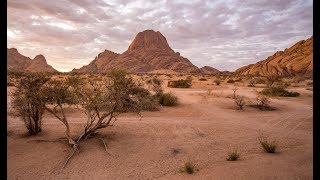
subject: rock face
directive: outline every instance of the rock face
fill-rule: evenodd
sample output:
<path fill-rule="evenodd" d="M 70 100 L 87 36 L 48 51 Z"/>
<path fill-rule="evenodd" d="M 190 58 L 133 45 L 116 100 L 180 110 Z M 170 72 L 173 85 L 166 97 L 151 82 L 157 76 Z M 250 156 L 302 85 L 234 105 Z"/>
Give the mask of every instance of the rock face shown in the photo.
<path fill-rule="evenodd" d="M 199 68 L 195 66 L 187 59 L 179 55 L 181 54 L 173 51 L 168 44 L 166 39 L 160 32 L 156 32 L 152 30 L 147 30 L 138 33 L 129 47 L 123 54 L 119 54 L 106 50 L 98 55 L 90 64 L 79 69 L 74 69 L 73 72 L 104 72 L 109 69 L 116 68 L 121 68 L 125 69 L 129 72 L 137 73 L 140 72 L 147 72 L 166 69 L 181 73 L 198 73 L 200 72 Z"/>
<path fill-rule="evenodd" d="M 220 71 L 210 66 L 205 66 L 201 68 L 200 67 L 200 72 L 204 74 L 219 74 L 220 72 Z"/>
<path fill-rule="evenodd" d="M 291 47 L 286 49 L 283 51 L 279 51 L 274 54 L 266 59 L 255 64 L 251 64 L 240 68 L 235 71 L 236 74 L 245 75 L 253 75 L 268 76 L 275 75 L 286 76 L 299 75 L 303 75 L 311 77 L 313 73 L 313 37 L 308 38 L 310 39 L 305 40 L 301 40 Z"/>
<path fill-rule="evenodd" d="M 11 49 L 7 49 L 7 70 L 10 71 L 29 72 L 59 72 L 52 67 L 53 66 L 48 65 L 44 56 L 42 55 L 37 55 L 33 60 L 28 57 L 24 56 L 18 52 L 16 48 L 9 48 Z"/>

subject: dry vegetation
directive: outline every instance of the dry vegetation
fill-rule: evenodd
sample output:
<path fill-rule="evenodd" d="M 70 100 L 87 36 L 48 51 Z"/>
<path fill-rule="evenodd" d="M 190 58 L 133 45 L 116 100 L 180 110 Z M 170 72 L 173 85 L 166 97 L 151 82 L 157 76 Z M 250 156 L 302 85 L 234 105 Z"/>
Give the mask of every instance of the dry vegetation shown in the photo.
<path fill-rule="evenodd" d="M 8 79 L 9 104 L 8 131 L 9 152 L 8 157 L 10 179 L 50 178 L 57 179 L 73 178 L 114 179 L 184 179 L 191 174 L 196 179 L 205 179 L 209 176 L 224 179 L 233 179 L 240 176 L 246 179 L 265 179 L 276 177 L 283 179 L 312 179 L 312 155 L 307 155 L 312 152 L 312 91 L 308 90 L 312 84 L 312 80 L 301 77 L 284 78 L 276 77 L 233 77 L 223 76 L 179 74 L 168 75 L 164 74 L 127 74 L 121 70 L 115 70 L 105 74 L 60 74 L 56 75 L 26 74 L 9 74 Z M 276 142 L 256 133 L 261 130 L 278 141 Z M 267 153 L 282 152 L 276 154 L 277 159 L 260 152 L 261 148 Z M 97 150 L 97 141 L 103 149 L 104 153 Z M 226 159 L 226 154 L 231 147 L 237 147 L 237 150 L 230 151 Z M 197 167 L 193 161 L 184 161 L 188 158 L 196 159 Z M 298 165 L 304 167 L 302 172 L 295 169 Z M 19 136 L 26 131 L 32 136 Z M 254 176 L 248 173 L 248 169 L 255 172 Z M 225 160 L 238 162 L 224 164 Z M 290 166 L 284 166 L 284 162 L 291 162 Z M 27 153 L 21 154 L 21 146 Z M 34 157 L 40 158 L 35 163 Z M 56 170 L 64 167 L 65 171 Z M 241 151 L 241 161 L 237 161 L 240 156 Z M 20 159 L 25 159 L 19 165 Z M 299 87 L 292 87 L 296 83 Z M 61 146 L 62 143 L 69 146 Z M 274 163 L 269 165 L 270 160 Z M 286 96 L 296 96 L 292 98 Z"/>

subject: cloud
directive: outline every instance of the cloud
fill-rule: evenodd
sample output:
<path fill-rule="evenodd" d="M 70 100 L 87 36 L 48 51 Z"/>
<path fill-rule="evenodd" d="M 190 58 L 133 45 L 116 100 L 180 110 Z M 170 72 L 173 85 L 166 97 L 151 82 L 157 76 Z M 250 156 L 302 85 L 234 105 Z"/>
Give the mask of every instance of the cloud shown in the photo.
<path fill-rule="evenodd" d="M 170 46 L 197 66 L 209 65 L 219 69 L 232 71 L 244 65 L 254 63 L 272 55 L 275 51 L 282 50 L 292 45 L 297 41 L 308 38 L 312 35 L 313 17 L 312 10 L 313 2 L 309 0 L 277 0 L 271 1 L 267 0 L 253 1 L 219 0 L 215 1 L 205 0 L 192 0 L 188 1 L 174 0 L 162 0 L 154 2 L 146 0 L 129 1 L 125 0 L 64 0 L 54 1 L 32 0 L 8 0 L 8 23 L 7 27 L 8 37 L 8 47 L 16 47 L 21 53 L 32 57 L 38 54 L 44 54 L 47 59 L 48 63 L 59 70 L 67 71 L 88 64 L 100 52 L 106 49 L 119 53 L 125 52 L 137 33 L 146 29 L 151 29 L 161 32 L 166 38 Z"/>

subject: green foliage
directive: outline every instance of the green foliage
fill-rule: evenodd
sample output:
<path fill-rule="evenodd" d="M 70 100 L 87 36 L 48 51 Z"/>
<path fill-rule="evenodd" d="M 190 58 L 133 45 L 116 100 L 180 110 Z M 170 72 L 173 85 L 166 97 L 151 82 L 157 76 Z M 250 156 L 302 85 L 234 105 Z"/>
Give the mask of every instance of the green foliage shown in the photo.
<path fill-rule="evenodd" d="M 227 158 L 225 159 L 228 161 L 234 161 L 239 160 L 237 159 L 241 156 L 240 155 L 236 150 L 234 151 L 229 153 Z"/>
<path fill-rule="evenodd" d="M 25 124 L 29 134 L 31 135 L 35 135 L 41 132 L 42 117 L 45 109 L 44 107 L 45 103 L 45 96 L 42 90 L 44 84 L 50 79 L 45 76 L 40 74 L 29 74 L 23 76 L 17 86 L 16 85 L 17 89 L 13 92 L 12 97 L 12 107 L 14 111 L 14 115 L 21 118 Z"/>
<path fill-rule="evenodd" d="M 288 97 L 296 97 L 300 95 L 298 92 L 290 92 L 285 89 L 286 88 L 280 87 L 268 87 L 270 88 L 266 88 L 261 91 L 261 94 L 269 96 L 273 96 Z"/>
<path fill-rule="evenodd" d="M 168 87 L 175 88 L 187 88 L 191 87 L 191 80 L 186 80 L 180 79 L 180 80 L 168 82 Z"/>

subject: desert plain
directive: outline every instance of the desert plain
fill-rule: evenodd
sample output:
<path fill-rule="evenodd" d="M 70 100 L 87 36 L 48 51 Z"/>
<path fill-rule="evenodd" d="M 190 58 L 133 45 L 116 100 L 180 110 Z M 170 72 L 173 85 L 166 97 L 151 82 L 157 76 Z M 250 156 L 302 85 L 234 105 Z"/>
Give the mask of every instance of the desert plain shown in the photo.
<path fill-rule="evenodd" d="M 313 96 L 312 86 L 306 84 L 308 80 L 289 86 L 288 90 L 299 92 L 301 96 L 295 97 L 270 97 L 270 105 L 276 110 L 264 111 L 245 105 L 243 110 L 238 109 L 232 97 L 233 89 L 237 88 L 236 94 L 245 96 L 247 102 L 254 102 L 258 92 L 265 88 L 265 84 L 258 84 L 254 87 L 248 87 L 245 80 L 232 83 L 223 82 L 219 85 L 215 85 L 213 76 L 192 75 L 192 88 L 168 88 L 167 84 L 169 80 L 186 79 L 188 75 L 164 75 L 145 75 L 133 75 L 135 79 L 143 82 L 155 76 L 163 81 L 163 88 L 165 92 L 171 92 L 179 98 L 179 105 L 172 107 L 161 107 L 159 111 L 149 112 L 142 112 L 141 117 L 136 114 L 130 113 L 122 114 L 114 124 L 114 125 L 98 131 L 99 135 L 104 138 L 108 148 L 108 153 L 99 139 L 92 139 L 84 140 L 80 146 L 80 152 L 75 154 L 65 168 L 62 167 L 72 150 L 65 142 L 57 140 L 64 137 L 64 125 L 47 112 L 43 116 L 42 132 L 36 136 L 28 136 L 24 124 L 19 118 L 8 115 L 7 123 L 8 131 L 8 152 L 7 156 L 8 166 L 8 179 L 152 179 L 285 179 L 312 179 L 313 167 L 313 130 L 312 100 Z M 75 107 L 66 107 L 66 111 L 70 121 L 71 134 L 75 136 L 80 133 L 84 125 L 86 116 Z M 275 140 L 277 145 L 277 153 L 267 153 L 260 147 L 259 138 L 262 134 L 271 140 Z M 188 160 L 195 164 L 195 173 L 189 174 L 180 171 Z M 237 161 L 226 161 L 228 154 L 235 150 L 241 155 Z M 10 111 L 11 97 L 14 87 L 8 86 L 8 111 Z M 199 81 L 202 76 L 206 81 Z"/>

